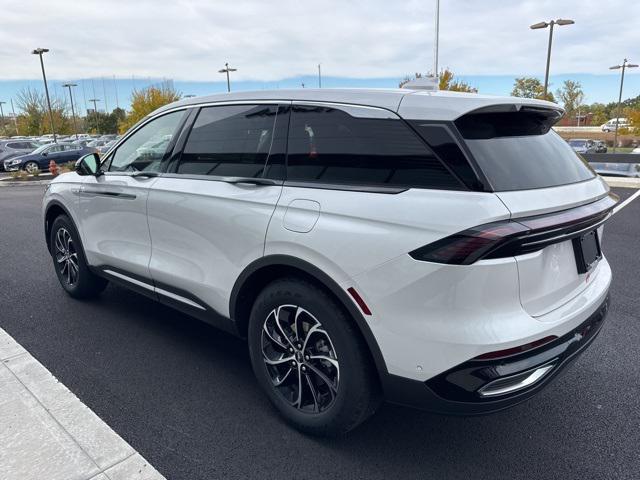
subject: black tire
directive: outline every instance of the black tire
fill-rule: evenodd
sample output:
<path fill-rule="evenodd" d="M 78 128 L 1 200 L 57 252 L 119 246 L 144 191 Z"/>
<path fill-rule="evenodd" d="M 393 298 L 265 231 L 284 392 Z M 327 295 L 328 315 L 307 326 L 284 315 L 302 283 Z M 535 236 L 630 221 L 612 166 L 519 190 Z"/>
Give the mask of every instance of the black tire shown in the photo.
<path fill-rule="evenodd" d="M 380 391 L 375 372 L 366 344 L 347 314 L 325 290 L 305 280 L 296 278 L 282 278 L 271 283 L 258 295 L 251 312 L 248 333 L 249 350 L 254 371 L 260 385 L 274 406 L 289 423 L 299 430 L 313 435 L 330 436 L 342 435 L 356 427 L 374 413 L 380 403 Z M 297 318 L 300 323 L 300 336 L 308 339 L 305 350 L 297 348 L 302 342 L 296 342 L 297 333 L 286 328 L 284 316 L 289 319 Z M 289 356 L 297 360 L 269 367 L 264 360 L 265 351 L 269 358 L 281 361 Z M 275 331 L 276 310 L 278 311 L 283 330 Z M 317 372 L 319 370 L 336 388 L 335 393 Z M 297 395 L 299 382 L 303 382 L 302 396 Z M 292 384 L 274 385 L 283 379 Z M 265 324 L 272 334 L 264 333 Z M 286 332 L 288 340 L 277 332 Z M 292 372 L 287 374 L 283 370 L 291 368 Z"/>
<path fill-rule="evenodd" d="M 50 248 L 55 272 L 62 287 L 71 297 L 82 299 L 95 297 L 103 291 L 108 284 L 107 280 L 94 274 L 88 267 L 79 236 L 72 221 L 65 215 L 60 215 L 53 222 L 50 233 Z"/>

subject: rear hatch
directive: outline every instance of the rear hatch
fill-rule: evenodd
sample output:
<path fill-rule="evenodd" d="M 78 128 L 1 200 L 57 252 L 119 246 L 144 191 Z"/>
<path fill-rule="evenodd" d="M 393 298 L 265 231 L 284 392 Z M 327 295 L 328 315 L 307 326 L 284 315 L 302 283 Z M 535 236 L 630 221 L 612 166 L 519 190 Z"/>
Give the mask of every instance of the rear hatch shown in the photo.
<path fill-rule="evenodd" d="M 483 172 L 495 193 L 510 211 L 512 220 L 525 227 L 516 247 L 511 246 L 518 268 L 520 299 L 524 309 L 534 317 L 541 316 L 561 306 L 582 292 L 598 276 L 601 253 L 602 225 L 616 202 L 607 185 L 571 147 L 550 128 L 562 114 L 560 109 L 518 105 L 499 105 L 474 111 L 459 118 L 455 122 L 477 166 Z"/>

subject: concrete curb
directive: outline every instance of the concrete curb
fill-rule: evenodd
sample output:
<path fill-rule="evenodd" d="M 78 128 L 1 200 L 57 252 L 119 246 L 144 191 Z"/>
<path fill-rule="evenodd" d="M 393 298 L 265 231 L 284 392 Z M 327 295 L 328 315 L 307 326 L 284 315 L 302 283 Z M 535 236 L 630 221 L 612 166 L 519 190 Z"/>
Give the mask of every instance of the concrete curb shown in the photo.
<path fill-rule="evenodd" d="M 613 177 L 602 176 L 602 178 L 607 182 L 610 187 L 631 188 L 640 189 L 640 178 Z"/>
<path fill-rule="evenodd" d="M 0 477 L 4 480 L 17 480 L 51 478 L 86 480 L 164 480 L 163 476 L 159 473 L 137 452 L 70 391 L 8 334 L 0 327 L 0 417 Z"/>

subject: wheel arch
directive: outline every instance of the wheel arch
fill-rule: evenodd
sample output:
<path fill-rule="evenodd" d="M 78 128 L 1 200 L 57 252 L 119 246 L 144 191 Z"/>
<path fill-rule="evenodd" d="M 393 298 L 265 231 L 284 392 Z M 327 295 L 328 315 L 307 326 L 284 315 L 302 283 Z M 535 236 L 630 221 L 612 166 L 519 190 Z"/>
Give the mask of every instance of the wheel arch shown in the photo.
<path fill-rule="evenodd" d="M 52 224 L 59 215 L 66 215 L 70 220 L 79 236 L 80 232 L 72 214 L 62 203 L 57 200 L 52 200 L 47 206 L 44 216 L 44 222 L 45 238 L 48 251 L 51 253 L 51 246 L 50 237 Z M 84 249 L 82 253 L 84 254 Z M 82 241 L 81 246 L 82 248 Z"/>
<path fill-rule="evenodd" d="M 233 321 L 240 336 L 247 337 L 249 317 L 254 300 L 262 289 L 269 283 L 276 279 L 286 276 L 298 276 L 309 280 L 329 293 L 345 311 L 352 320 L 365 341 L 381 382 L 388 373 L 387 367 L 378 344 L 369 326 L 358 308 L 345 291 L 327 274 L 310 263 L 295 257 L 284 255 L 269 255 L 254 261 L 245 268 L 236 281 L 231 293 L 229 307 L 229 314 Z"/>

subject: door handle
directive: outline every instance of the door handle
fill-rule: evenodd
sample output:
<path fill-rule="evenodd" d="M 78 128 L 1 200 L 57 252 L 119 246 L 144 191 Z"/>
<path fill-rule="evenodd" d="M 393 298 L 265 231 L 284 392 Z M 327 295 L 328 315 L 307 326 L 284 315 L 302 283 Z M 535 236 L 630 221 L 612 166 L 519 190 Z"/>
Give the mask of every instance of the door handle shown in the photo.
<path fill-rule="evenodd" d="M 252 177 L 223 177 L 222 181 L 233 184 L 248 184 L 264 186 L 273 186 L 282 185 L 282 181 L 260 177 L 256 178 Z"/>

